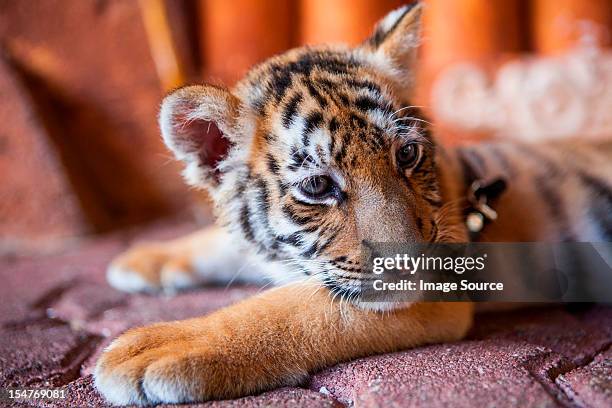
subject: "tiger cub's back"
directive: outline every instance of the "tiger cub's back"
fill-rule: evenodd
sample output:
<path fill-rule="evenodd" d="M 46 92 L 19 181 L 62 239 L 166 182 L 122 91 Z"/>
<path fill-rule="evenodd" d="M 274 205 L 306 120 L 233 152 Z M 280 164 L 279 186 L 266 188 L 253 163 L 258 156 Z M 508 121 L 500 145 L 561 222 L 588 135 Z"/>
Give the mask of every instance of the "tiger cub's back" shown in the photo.
<path fill-rule="evenodd" d="M 535 241 L 612 241 L 612 140 L 593 140 L 567 139 L 533 143 L 507 142 L 496 142 L 457 148 L 455 152 L 460 162 L 467 163 L 486 178 L 503 177 L 507 182 L 507 190 L 493 203 L 499 218 L 486 227 L 479 239 L 485 241 L 514 242 Z"/>

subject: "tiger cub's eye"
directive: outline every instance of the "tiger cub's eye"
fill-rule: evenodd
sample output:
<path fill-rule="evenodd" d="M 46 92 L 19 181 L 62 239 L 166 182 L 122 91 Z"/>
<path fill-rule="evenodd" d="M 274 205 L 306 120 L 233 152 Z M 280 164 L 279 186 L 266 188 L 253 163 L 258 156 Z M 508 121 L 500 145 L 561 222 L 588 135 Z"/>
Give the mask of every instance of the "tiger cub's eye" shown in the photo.
<path fill-rule="evenodd" d="M 312 198 L 321 198 L 326 196 L 332 192 L 333 185 L 333 181 L 329 177 L 325 176 L 313 176 L 302 180 L 299 186 L 302 193 Z"/>
<path fill-rule="evenodd" d="M 396 160 L 399 167 L 404 168 L 408 168 L 416 165 L 420 158 L 420 149 L 418 144 L 414 143 L 408 143 L 399 149 L 396 154 Z"/>

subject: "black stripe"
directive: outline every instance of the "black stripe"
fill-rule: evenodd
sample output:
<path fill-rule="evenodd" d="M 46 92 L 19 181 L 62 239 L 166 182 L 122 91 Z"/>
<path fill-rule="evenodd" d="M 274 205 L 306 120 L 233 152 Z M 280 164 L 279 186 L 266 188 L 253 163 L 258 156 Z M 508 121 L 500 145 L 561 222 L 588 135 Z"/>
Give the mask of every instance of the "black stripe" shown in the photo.
<path fill-rule="evenodd" d="M 264 214 L 267 220 L 269 208 L 270 210 L 270 201 L 268 188 L 266 182 L 261 177 L 257 176 L 255 179 L 255 186 L 259 192 L 259 196 L 258 209 Z"/>
<path fill-rule="evenodd" d="M 358 109 L 363 112 L 366 113 L 371 110 L 375 110 L 377 109 L 384 110 L 384 108 L 379 105 L 378 101 L 374 100 L 374 99 L 367 96 L 361 96 L 356 99 L 354 104 L 357 108 Z"/>
<path fill-rule="evenodd" d="M 341 163 L 345 157 L 347 153 L 347 147 L 350 141 L 351 136 L 348 132 L 343 135 L 341 143 L 334 156 L 336 163 Z"/>
<path fill-rule="evenodd" d="M 457 149 L 459 158 L 463 169 L 464 178 L 467 186 L 469 187 L 473 182 L 486 176 L 486 166 L 484 158 L 470 148 L 461 147 Z"/>
<path fill-rule="evenodd" d="M 278 242 L 284 243 L 298 248 L 302 246 L 303 244 L 303 237 L 301 232 L 295 232 L 287 236 L 277 236 L 276 238 Z"/>
<path fill-rule="evenodd" d="M 290 70 L 286 70 L 281 66 L 276 66 L 274 65 L 269 68 L 273 73 L 272 77 L 270 81 L 270 92 L 278 103 L 284 97 L 287 90 L 292 84 L 292 73 Z"/>
<path fill-rule="evenodd" d="M 431 205 L 437 207 L 441 206 L 442 203 L 440 199 L 436 198 L 433 198 L 428 196 L 424 196 L 423 199 Z"/>
<path fill-rule="evenodd" d="M 323 123 L 323 117 L 322 113 L 318 111 L 311 112 L 306 118 L 304 129 L 302 135 L 302 141 L 305 146 L 308 146 L 310 141 L 309 142 L 308 136 L 317 128 Z"/>
<path fill-rule="evenodd" d="M 317 253 L 320 254 L 324 252 L 331 244 L 336 238 L 339 232 L 339 230 L 335 230 L 332 234 L 332 235 L 323 245 L 318 248 Z"/>
<path fill-rule="evenodd" d="M 301 253 L 301 257 L 302 256 L 306 258 L 311 258 L 317 251 L 317 244 L 316 242 L 305 251 Z"/>
<path fill-rule="evenodd" d="M 242 230 L 247 240 L 254 241 L 254 234 L 250 219 L 250 212 L 246 203 L 242 207 L 240 218 L 240 222 Z"/>
<path fill-rule="evenodd" d="M 603 180 L 582 172 L 577 172 L 581 180 L 592 193 L 590 197 L 590 205 L 589 212 L 591 213 L 594 220 L 601 228 L 605 241 L 612 241 L 612 188 L 606 184 Z"/>
<path fill-rule="evenodd" d="M 386 30 L 385 31 L 382 26 L 378 26 L 374 34 L 368 41 L 368 42 L 372 47 L 377 48 L 385 41 L 389 34 L 393 32 L 408 13 L 413 9 L 415 5 L 419 4 L 419 1 L 415 1 L 408 5 L 404 6 L 405 8 L 403 11 L 402 15 L 397 18 L 392 27 Z"/>
<path fill-rule="evenodd" d="M 265 132 L 264 135 L 264 139 L 265 139 L 267 143 L 273 143 L 277 139 L 276 135 L 270 132 Z"/>
<path fill-rule="evenodd" d="M 339 126 L 339 124 L 336 118 L 334 117 L 332 117 L 329 122 L 328 124 L 328 128 L 330 132 L 332 135 L 338 130 Z"/>
<path fill-rule="evenodd" d="M 384 147 L 385 145 L 385 139 L 383 135 L 383 131 L 379 128 L 376 125 L 373 130 L 370 132 L 368 134 L 373 143 L 374 150 L 380 149 Z"/>
<path fill-rule="evenodd" d="M 320 72 L 338 75 L 349 75 L 362 64 L 345 53 L 328 50 L 309 50 L 301 55 L 294 61 L 272 63 L 259 77 L 252 79 L 252 83 L 256 84 L 265 83 L 266 87 L 265 93 L 268 104 L 272 98 L 278 103 L 282 100 L 289 89 L 293 85 L 294 77 L 300 77 L 304 81 L 311 76 L 312 72 Z"/>
<path fill-rule="evenodd" d="M 356 114 L 352 113 L 349 117 L 351 121 L 355 123 L 358 127 L 362 128 L 366 128 L 368 124 L 368 123 L 365 119 L 360 116 Z"/>
<path fill-rule="evenodd" d="M 286 195 L 288 188 L 288 184 L 285 183 L 281 180 L 283 179 L 278 179 L 278 180 L 277 184 L 280 192 L 280 196 L 283 197 Z"/>
<path fill-rule="evenodd" d="M 255 176 L 255 186 L 258 192 L 257 203 L 257 208 L 258 212 L 257 217 L 266 233 L 266 240 L 271 242 L 267 248 L 263 248 L 269 251 L 278 249 L 278 244 L 275 239 L 275 234 L 270 225 L 270 216 L 269 211 L 271 206 L 269 189 L 265 180 L 259 176 Z"/>
<path fill-rule="evenodd" d="M 277 162 L 274 157 L 270 154 L 267 154 L 266 157 L 267 166 L 269 170 L 272 174 L 277 175 L 279 174 L 280 168 Z"/>
<path fill-rule="evenodd" d="M 258 113 L 258 115 L 263 116 L 265 113 L 266 98 L 264 97 L 262 98 L 258 98 L 252 102 L 252 107 L 254 111 Z"/>
<path fill-rule="evenodd" d="M 366 89 L 376 94 L 380 95 L 382 94 L 381 89 L 379 85 L 369 80 L 363 80 L 354 78 L 350 78 L 346 80 L 346 84 L 350 87 L 357 90 Z"/>
<path fill-rule="evenodd" d="M 330 139 L 328 147 L 329 154 L 330 156 L 333 155 L 335 149 L 336 143 L 336 138 L 340 136 L 336 133 L 332 133 Z"/>
<path fill-rule="evenodd" d="M 306 216 L 300 216 L 294 213 L 292 209 L 289 206 L 285 205 L 282 208 L 282 212 L 294 223 L 300 225 L 305 225 L 313 221 L 311 218 Z"/>
<path fill-rule="evenodd" d="M 362 268 L 358 267 L 353 267 L 341 265 L 337 264 L 332 261 L 331 263 L 337 268 L 343 271 L 356 273 L 361 272 L 362 272 Z M 346 277 L 350 279 L 352 277 Z"/>
<path fill-rule="evenodd" d="M 609 186 L 602 180 L 596 177 L 583 172 L 577 172 L 583 183 L 587 185 L 596 195 L 603 198 L 610 204 L 612 204 L 612 188 Z"/>
<path fill-rule="evenodd" d="M 310 81 L 306 81 L 306 86 L 310 94 L 318 103 L 321 108 L 325 108 L 328 104 L 326 99 L 324 98 Z"/>
<path fill-rule="evenodd" d="M 563 175 L 563 169 L 555 162 L 550 158 L 544 154 L 536 150 L 532 147 L 527 145 L 517 144 L 512 146 L 518 148 L 522 153 L 531 158 L 534 163 L 540 166 L 545 167 L 544 171 L 548 176 L 550 178 L 558 177 Z"/>
<path fill-rule="evenodd" d="M 576 241 L 575 234 L 571 231 L 568 215 L 563 204 L 562 198 L 558 191 L 557 186 L 564 180 L 564 172 L 558 164 L 544 154 L 527 145 L 517 144 L 512 146 L 517 148 L 524 154 L 532 159 L 532 161 L 542 169 L 534 178 L 535 188 L 546 205 L 557 229 L 559 234 L 559 240 L 563 242 L 569 242 Z"/>
<path fill-rule="evenodd" d="M 331 80 L 327 78 L 318 78 L 317 81 L 318 85 L 329 93 L 334 93 L 338 86 L 338 85 Z"/>
<path fill-rule="evenodd" d="M 417 216 L 416 219 L 416 225 L 418 230 L 421 231 L 422 231 L 423 227 L 423 219 L 419 216 Z"/>
<path fill-rule="evenodd" d="M 298 106 L 302 101 L 302 97 L 301 93 L 297 93 L 292 96 L 285 106 L 282 116 L 282 123 L 285 128 L 289 128 L 293 123 L 293 119 L 297 112 Z"/>
<path fill-rule="evenodd" d="M 488 149 L 492 156 L 494 156 L 496 160 L 501 166 L 504 172 L 508 177 L 512 177 L 516 175 L 516 172 L 505 153 L 501 150 L 499 146 L 493 145 L 487 145 Z"/>

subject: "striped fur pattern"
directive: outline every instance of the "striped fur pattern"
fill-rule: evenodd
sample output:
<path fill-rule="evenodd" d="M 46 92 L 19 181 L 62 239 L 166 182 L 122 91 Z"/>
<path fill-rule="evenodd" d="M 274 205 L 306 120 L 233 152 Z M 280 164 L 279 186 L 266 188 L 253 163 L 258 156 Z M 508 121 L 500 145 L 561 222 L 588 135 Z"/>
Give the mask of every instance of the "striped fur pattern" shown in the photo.
<path fill-rule="evenodd" d="M 316 276 L 333 289 L 359 285 L 361 245 L 362 241 L 403 240 L 437 240 L 449 234 L 434 221 L 442 205 L 435 165 L 435 147 L 427 125 L 418 108 L 410 105 L 405 83 L 409 71 L 395 60 L 410 61 L 416 49 L 420 7 L 405 6 L 383 20 L 372 38 L 359 48 L 331 47 L 301 48 L 273 58 L 254 68 L 231 92 L 208 86 L 186 87 L 169 96 L 162 107 L 161 126 L 166 142 L 179 158 L 187 162 L 186 180 L 193 185 L 207 187 L 213 196 L 220 221 L 269 261 L 286 262 L 306 276 Z M 189 128 L 203 129 L 211 126 L 211 121 L 231 143 L 227 157 L 212 167 L 202 159 L 202 152 L 189 153 L 193 142 Z M 315 176 L 325 176 L 334 182 L 335 192 L 322 200 L 314 200 L 300 193 L 301 182 Z M 407 169 L 396 163 L 396 152 L 408 144 L 415 144 L 420 159 Z M 232 112 L 225 116 L 218 114 L 229 107 Z"/>
<path fill-rule="evenodd" d="M 357 56 L 341 49 L 308 49 L 295 52 L 268 63 L 252 72 L 241 87 L 258 96 L 248 101 L 250 108 L 256 111 L 260 120 L 248 163 L 240 163 L 242 174 L 224 187 L 219 201 L 223 219 L 239 229 L 239 233 L 270 259 L 317 259 L 316 264 L 306 262 L 299 265 L 306 274 L 314 274 L 320 271 L 321 261 L 329 262 L 337 272 L 336 276 L 347 277 L 358 270 L 360 241 L 383 238 L 372 229 L 380 228 L 402 239 L 412 237 L 417 239 L 430 238 L 436 226 L 423 220 L 433 220 L 432 212 L 442 205 L 434 166 L 435 148 L 425 122 L 417 109 L 400 100 L 382 76 Z M 384 223 L 365 222 L 355 213 L 368 202 L 373 213 L 377 208 L 375 200 L 392 206 L 394 210 L 411 215 L 405 226 L 392 228 Z M 321 174 L 330 176 L 339 187 L 338 194 L 321 202 L 314 202 L 300 194 L 297 187 L 302 180 Z M 394 152 L 408 142 L 417 142 L 422 150 L 422 160 L 404 173 L 394 164 Z"/>
<path fill-rule="evenodd" d="M 191 185 L 207 187 L 214 198 L 220 221 L 268 261 L 291 265 L 291 275 L 275 276 L 281 283 L 297 277 L 314 277 L 341 295 L 353 295 L 365 277 L 361 272 L 362 243 L 370 241 L 421 242 L 458 242 L 468 240 L 463 220 L 467 187 L 463 175 L 468 167 L 477 168 L 483 178 L 502 177 L 511 185 L 499 203 L 500 221 L 487 228 L 481 238 L 496 241 L 577 240 L 610 239 L 611 183 L 609 146 L 582 142 L 549 143 L 537 146 L 524 144 L 493 144 L 446 151 L 434 143 L 427 120 L 410 102 L 410 66 L 418 41 L 420 7 L 405 6 L 382 20 L 372 37 L 358 48 L 328 47 L 300 48 L 272 58 L 253 68 L 232 92 L 209 86 L 184 87 L 169 96 L 162 106 L 161 125 L 165 140 L 178 157 L 187 163 L 185 177 Z M 333 192 L 323 199 L 312 199 L 300 192 L 304 182 L 322 175 L 335 185 Z M 410 144 L 418 148 L 418 160 L 407 168 L 397 163 L 397 151 Z M 226 139 L 230 145 L 220 160 L 211 160 L 211 140 Z M 205 128 L 210 140 L 204 144 L 201 133 Z"/>
<path fill-rule="evenodd" d="M 479 172 L 489 178 L 500 177 L 508 181 L 508 189 L 495 204 L 500 217 L 484 230 L 480 240 L 502 242 L 546 241 L 551 242 L 607 242 L 612 241 L 612 138 L 605 140 L 593 140 L 571 139 L 536 143 L 498 142 L 458 148 L 453 152 L 462 169 L 467 165 L 477 167 Z"/>

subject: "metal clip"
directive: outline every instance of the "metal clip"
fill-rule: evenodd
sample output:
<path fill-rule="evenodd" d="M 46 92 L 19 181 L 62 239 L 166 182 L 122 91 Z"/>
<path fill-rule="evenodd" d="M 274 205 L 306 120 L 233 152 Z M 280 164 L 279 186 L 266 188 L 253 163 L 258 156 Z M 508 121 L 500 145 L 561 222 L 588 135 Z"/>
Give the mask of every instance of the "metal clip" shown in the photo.
<path fill-rule="evenodd" d="M 485 194 L 477 198 L 477 191 L 483 187 L 479 180 L 475 180 L 470 187 L 468 199 L 475 209 L 481 213 L 487 220 L 493 221 L 497 219 L 498 215 L 496 211 L 487 204 L 487 198 Z"/>
<path fill-rule="evenodd" d="M 479 201 L 478 204 L 475 208 L 484 215 L 484 217 L 491 221 L 493 221 L 497 219 L 498 215 L 496 211 L 492 208 L 488 206 L 486 197 L 482 197 Z"/>

